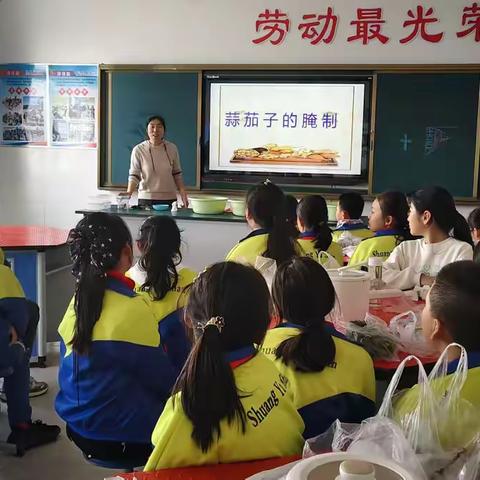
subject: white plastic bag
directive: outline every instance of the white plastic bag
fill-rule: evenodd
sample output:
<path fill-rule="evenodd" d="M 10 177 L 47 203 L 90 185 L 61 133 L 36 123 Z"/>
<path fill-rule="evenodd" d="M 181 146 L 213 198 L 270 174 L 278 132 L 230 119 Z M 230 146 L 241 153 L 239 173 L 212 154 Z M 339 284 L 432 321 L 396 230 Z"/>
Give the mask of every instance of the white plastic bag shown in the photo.
<path fill-rule="evenodd" d="M 373 455 L 391 459 L 406 468 L 416 480 L 478 480 L 480 455 L 480 417 L 477 410 L 468 402 L 462 398 L 461 393 L 468 374 L 467 356 L 465 350 L 457 344 L 452 344 L 445 350 L 428 378 L 420 360 L 413 356 L 407 357 L 400 365 L 394 375 L 385 395 L 384 400 L 376 416 L 366 420 L 357 426 L 335 423 L 332 430 L 307 442 L 303 454 L 308 455 L 325 452 L 330 443 L 332 451 L 346 451 L 362 455 Z M 405 397 L 394 395 L 405 367 L 412 358 L 416 361 L 419 369 L 417 386 L 407 392 Z M 448 360 L 448 353 L 453 347 L 461 350 L 455 371 L 450 372 L 452 365 Z"/>
<path fill-rule="evenodd" d="M 340 265 L 339 265 L 337 261 L 332 255 L 325 251 L 319 251 L 318 254 L 318 262 L 326 269 L 336 269 L 340 267 L 342 266 Z"/>
<path fill-rule="evenodd" d="M 270 291 L 271 292 L 274 277 L 276 272 L 277 266 L 276 261 L 270 258 L 261 256 L 257 256 L 254 267 L 261 273 L 265 280 Z"/>
<path fill-rule="evenodd" d="M 398 339 L 402 346 L 402 350 L 408 353 L 422 357 L 428 357 L 434 354 L 432 349 L 426 341 L 423 335 L 421 325 L 421 321 L 413 311 L 409 310 L 392 318 L 388 328 Z"/>

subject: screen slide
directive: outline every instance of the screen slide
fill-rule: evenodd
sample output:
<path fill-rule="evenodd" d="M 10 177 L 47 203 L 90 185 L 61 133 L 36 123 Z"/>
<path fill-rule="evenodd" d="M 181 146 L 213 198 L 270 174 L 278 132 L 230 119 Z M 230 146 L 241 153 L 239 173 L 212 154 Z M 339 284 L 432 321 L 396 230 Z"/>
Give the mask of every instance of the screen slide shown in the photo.
<path fill-rule="evenodd" d="M 334 83 L 212 83 L 210 94 L 210 130 L 209 167 L 210 171 L 266 172 L 308 174 L 361 175 L 361 169 L 365 84 Z"/>

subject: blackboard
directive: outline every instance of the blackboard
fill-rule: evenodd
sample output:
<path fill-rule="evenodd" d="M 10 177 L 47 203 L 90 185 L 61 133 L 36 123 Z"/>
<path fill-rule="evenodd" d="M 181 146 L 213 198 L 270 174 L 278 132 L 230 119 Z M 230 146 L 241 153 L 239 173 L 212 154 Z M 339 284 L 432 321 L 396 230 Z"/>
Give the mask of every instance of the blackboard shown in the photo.
<path fill-rule="evenodd" d="M 377 77 L 372 143 L 374 148 L 369 185 L 358 185 L 357 191 L 375 194 L 392 188 L 408 192 L 427 184 L 439 184 L 449 189 L 456 198 L 471 198 L 477 196 L 478 174 L 478 162 L 477 127 L 479 107 L 480 69 L 460 70 L 459 72 L 391 73 L 371 70 Z M 199 176 L 199 147 L 201 108 L 200 88 L 203 69 L 199 66 L 185 71 L 149 70 L 149 66 L 133 69 L 101 66 L 101 111 L 99 165 L 101 187 L 126 187 L 131 150 L 145 136 L 145 122 L 148 116 L 158 113 L 165 117 L 167 124 L 167 139 L 176 144 L 179 149 L 186 186 L 202 188 L 197 182 Z M 226 184 L 208 185 L 212 189 L 241 190 L 247 185 Z M 315 191 L 317 187 L 304 185 L 291 188 L 298 192 Z M 329 192 L 335 193 L 346 189 L 333 185 Z"/>
<path fill-rule="evenodd" d="M 459 73 L 439 74 L 395 74 L 378 74 L 375 132 L 375 142 L 372 192 L 377 193 L 391 189 L 396 189 L 408 192 L 427 184 L 436 184 L 444 186 L 456 197 L 469 197 L 476 196 L 476 186 L 478 179 L 474 178 L 475 171 L 479 84 L 480 76 L 476 74 Z"/>
<path fill-rule="evenodd" d="M 104 186 L 115 186 L 126 185 L 131 153 L 134 146 L 144 140 L 146 121 L 149 116 L 159 114 L 165 118 L 167 130 L 165 138 L 177 145 L 179 151 L 184 181 L 187 186 L 196 186 L 197 170 L 199 85 L 197 72 L 173 72 L 119 71 L 102 71 L 102 105 L 103 111 L 101 128 L 103 132 L 100 153 L 103 168 L 101 168 Z"/>

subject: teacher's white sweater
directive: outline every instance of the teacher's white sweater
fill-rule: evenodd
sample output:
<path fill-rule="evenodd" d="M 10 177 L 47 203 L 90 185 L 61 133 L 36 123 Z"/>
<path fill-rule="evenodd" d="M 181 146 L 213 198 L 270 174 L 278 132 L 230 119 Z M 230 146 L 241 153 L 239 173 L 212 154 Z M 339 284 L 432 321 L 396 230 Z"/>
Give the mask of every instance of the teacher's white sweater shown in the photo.
<path fill-rule="evenodd" d="M 421 274 L 436 276 L 443 266 L 456 261 L 473 259 L 473 248 L 467 243 L 451 237 L 441 242 L 430 244 L 426 243 L 424 239 L 404 241 L 394 249 L 389 257 L 383 264 L 383 279 L 387 284 L 387 288 L 396 288 L 405 290 L 413 288 L 419 284 Z"/>

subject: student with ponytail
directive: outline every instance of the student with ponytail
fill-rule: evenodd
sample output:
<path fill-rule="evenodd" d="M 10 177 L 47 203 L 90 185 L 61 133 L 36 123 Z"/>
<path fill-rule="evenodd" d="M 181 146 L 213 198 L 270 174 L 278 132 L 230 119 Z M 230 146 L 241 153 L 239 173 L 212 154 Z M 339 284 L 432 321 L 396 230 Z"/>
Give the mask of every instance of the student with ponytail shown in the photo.
<path fill-rule="evenodd" d="M 153 216 L 146 219 L 141 226 L 137 243 L 141 256 L 137 264 L 128 271 L 127 275 L 136 282 L 139 293 L 146 295 L 152 302 L 152 307 L 158 320 L 161 340 L 172 363 L 180 370 L 183 366 L 190 350 L 190 344 L 187 340 L 183 323 L 183 308 L 185 304 L 185 288 L 193 282 L 196 273 L 187 268 L 177 269 L 182 259 L 180 248 L 181 244 L 180 231 L 174 219 L 166 216 Z"/>
<path fill-rule="evenodd" d="M 279 370 L 289 381 L 292 387 L 295 404 L 305 423 L 304 438 L 310 438 L 325 432 L 336 419 L 349 423 L 358 423 L 375 414 L 375 378 L 372 360 L 365 350 L 343 339 L 327 324 L 325 319 L 334 307 L 336 299 L 335 290 L 326 270 L 311 258 L 295 258 L 279 266 L 274 279 L 272 293 L 275 310 L 283 322 L 276 328 L 268 331 L 261 350 L 275 362 Z"/>
<path fill-rule="evenodd" d="M 389 191 L 378 195 L 372 203 L 371 212 L 368 223 L 370 231 L 374 234 L 371 238 L 365 239 L 357 246 L 349 262 L 350 265 L 367 264 L 370 257 L 379 257 L 383 260 L 387 259 L 395 247 L 399 245 L 402 241 L 412 239 L 409 228 L 408 219 L 409 207 L 405 196 L 402 192 L 394 191 Z"/>
<path fill-rule="evenodd" d="M 238 243 L 228 254 L 226 258 L 227 261 L 237 261 L 254 265 L 258 256 L 268 257 L 275 260 L 278 264 L 296 255 L 303 253 L 299 245 L 292 236 L 292 230 L 287 221 L 286 214 L 286 203 L 285 196 L 280 188 L 268 180 L 253 187 L 248 191 L 246 199 L 246 220 L 252 232 Z"/>
<path fill-rule="evenodd" d="M 232 262 L 222 262 L 210 267 L 198 277 L 191 288 L 186 309 L 186 320 L 192 327 L 195 339 L 193 348 L 153 433 L 152 442 L 155 448 L 144 470 L 149 471 L 166 468 L 244 461 L 299 454 L 303 445 L 302 437 L 303 423 L 292 402 L 289 382 L 264 355 L 256 350 L 255 344 L 261 344 L 270 321 L 269 292 L 262 275 L 251 267 Z"/>
<path fill-rule="evenodd" d="M 298 242 L 307 255 L 315 259 L 318 259 L 321 264 L 325 264 L 328 258 L 325 253 L 334 258 L 340 268 L 343 264 L 343 258 L 342 247 L 337 243 L 332 240 L 332 233 L 328 225 L 328 211 L 325 199 L 319 195 L 311 195 L 302 199 L 299 204 L 297 210 L 297 227 L 300 232 L 300 236 Z"/>
<path fill-rule="evenodd" d="M 151 451 L 150 435 L 169 395 L 178 372 L 169 361 L 160 342 L 158 321 L 147 298 L 135 293 L 133 281 L 124 275 L 132 264 L 132 239 L 128 228 L 120 217 L 105 213 L 93 213 L 84 217 L 69 234 L 68 243 L 73 263 L 73 273 L 77 280 L 75 294 L 59 327 L 61 342 L 61 355 L 59 371 L 59 393 L 56 400 L 56 411 L 67 424 L 67 436 L 90 458 L 106 461 L 128 461 L 140 465 L 144 464 Z"/>
<path fill-rule="evenodd" d="M 432 186 L 417 191 L 410 197 L 410 209 L 408 220 L 411 234 L 423 238 L 403 242 L 394 249 L 389 257 L 383 264 L 383 279 L 389 288 L 410 289 L 416 286 L 432 285 L 436 276 L 442 267 L 450 263 L 462 260 L 473 260 L 473 244 L 469 228 L 466 220 L 456 209 L 454 200 L 448 191 L 442 187 Z"/>

